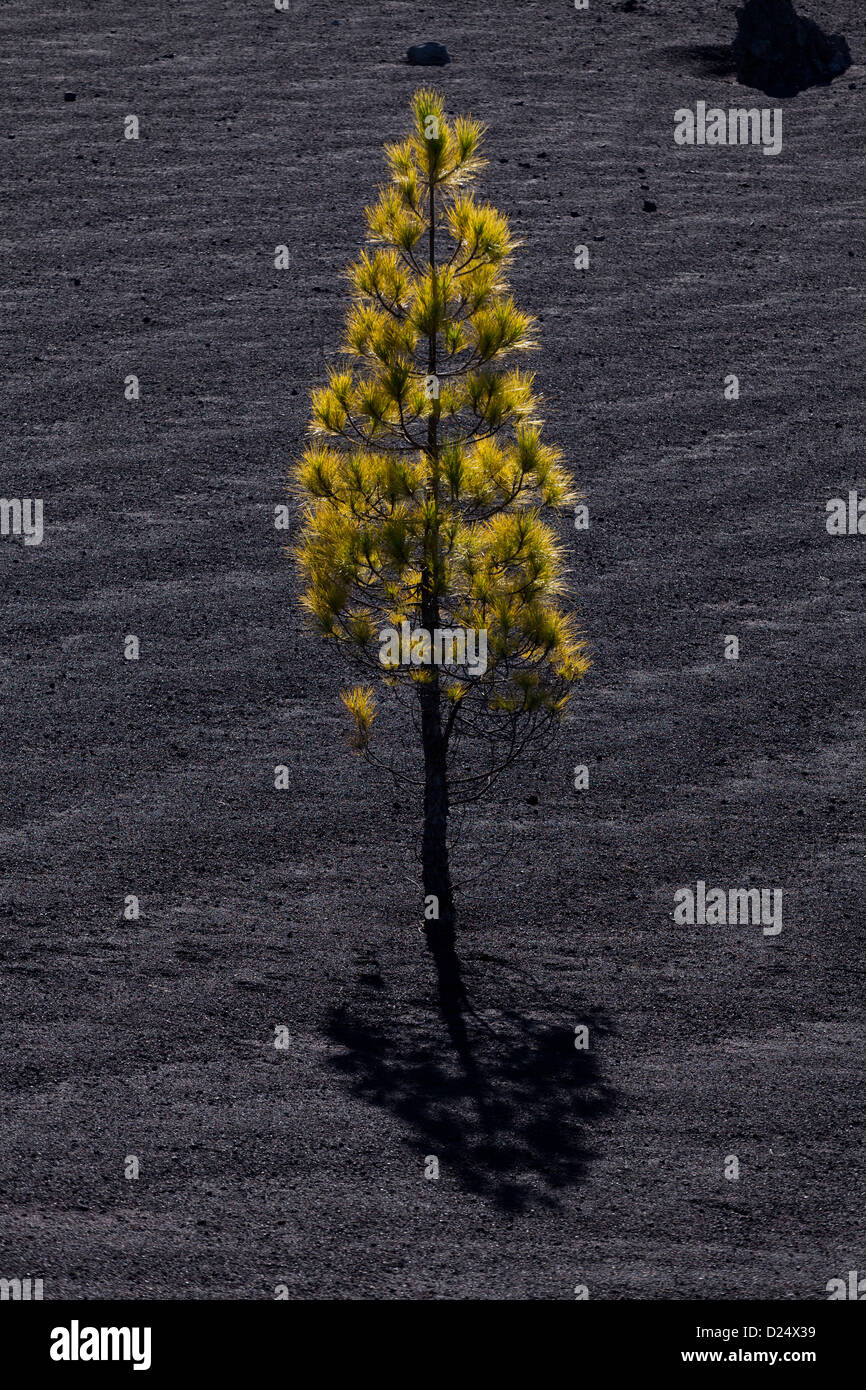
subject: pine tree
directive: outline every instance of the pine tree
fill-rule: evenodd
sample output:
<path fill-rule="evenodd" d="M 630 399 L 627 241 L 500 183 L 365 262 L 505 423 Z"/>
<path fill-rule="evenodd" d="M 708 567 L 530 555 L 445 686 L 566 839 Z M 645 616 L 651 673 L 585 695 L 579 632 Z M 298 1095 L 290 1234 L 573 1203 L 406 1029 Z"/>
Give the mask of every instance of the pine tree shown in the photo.
<path fill-rule="evenodd" d="M 504 276 L 517 244 L 502 213 L 474 198 L 468 186 L 483 164 L 477 152 L 484 129 L 471 117 L 446 118 L 442 95 L 424 88 L 412 98 L 413 130 L 406 140 L 384 148 L 391 177 L 367 213 L 369 247 L 350 268 L 351 300 L 340 368 L 312 395 L 311 437 L 293 477 L 303 505 L 300 539 L 294 550 L 305 582 L 304 603 L 324 634 L 347 645 L 357 668 L 371 672 L 388 695 L 413 706 L 419 747 L 417 780 L 392 735 L 390 771 L 423 787 L 422 871 L 427 939 L 436 964 L 440 1002 L 446 1011 L 459 1011 L 464 999 L 455 942 L 456 919 L 448 850 L 448 819 L 453 804 L 477 799 L 530 744 L 552 731 L 589 662 L 573 618 L 558 603 L 564 584 L 563 559 L 554 530 L 541 517 L 542 508 L 564 508 L 576 499 L 559 450 L 543 441 L 532 376 L 506 360 L 535 346 L 534 321 L 515 305 Z M 342 695 L 352 720 L 354 747 L 375 762 L 376 695 L 371 685 L 357 685 Z M 488 662 L 457 665 L 459 650 L 431 643 L 433 633 L 463 631 L 486 637 Z M 391 637 L 411 633 L 411 662 Z"/>

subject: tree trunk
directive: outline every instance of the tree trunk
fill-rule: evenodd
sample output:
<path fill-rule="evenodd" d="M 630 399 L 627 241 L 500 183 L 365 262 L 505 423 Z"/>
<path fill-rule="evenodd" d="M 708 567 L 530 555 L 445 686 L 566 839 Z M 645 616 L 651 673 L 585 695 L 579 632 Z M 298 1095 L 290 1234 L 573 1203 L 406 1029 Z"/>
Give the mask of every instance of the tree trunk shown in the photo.
<path fill-rule="evenodd" d="M 445 1013 L 460 1013 L 465 998 L 456 950 L 456 919 L 450 873 L 447 837 L 449 800 L 445 742 L 442 731 L 438 680 L 419 685 L 425 774 L 424 795 L 424 822 L 422 848 L 422 873 L 425 898 L 435 897 L 439 917 L 424 922 L 427 942 L 436 966 L 440 1004 Z"/>
<path fill-rule="evenodd" d="M 450 874 L 447 838 L 449 807 L 447 764 L 447 746 L 442 727 L 439 671 L 431 661 L 428 670 L 428 679 L 418 685 L 425 773 L 424 790 L 424 822 L 422 848 L 422 875 L 425 899 L 435 898 L 438 917 L 424 921 L 427 942 L 436 966 L 440 1006 L 446 1015 L 459 1015 L 465 998 L 456 950 L 456 918 Z M 438 396 L 433 401 L 428 422 L 427 453 L 431 470 L 431 490 L 435 513 L 421 580 L 421 624 L 432 636 L 439 625 L 438 585 L 440 581 L 438 527 L 439 483 Z M 436 274 L 435 245 L 435 190 L 432 180 L 429 186 L 429 263 L 434 279 Z M 428 342 L 428 374 L 434 378 L 437 368 L 436 336 L 434 332 Z"/>

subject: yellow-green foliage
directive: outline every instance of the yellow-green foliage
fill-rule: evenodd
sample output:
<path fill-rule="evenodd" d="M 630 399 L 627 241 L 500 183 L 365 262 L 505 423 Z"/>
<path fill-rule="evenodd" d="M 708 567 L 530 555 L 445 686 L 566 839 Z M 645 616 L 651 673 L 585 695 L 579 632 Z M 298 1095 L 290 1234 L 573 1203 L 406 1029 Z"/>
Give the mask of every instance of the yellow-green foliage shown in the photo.
<path fill-rule="evenodd" d="M 568 506 L 576 497 L 559 449 L 543 441 L 531 375 L 507 359 L 536 346 L 533 319 L 516 307 L 505 277 L 516 244 L 504 215 L 474 197 L 468 186 L 482 164 L 478 152 L 483 127 L 470 117 L 446 118 L 441 95 L 420 89 L 413 98 L 413 130 L 403 142 L 385 147 L 391 177 L 367 215 L 370 245 L 348 271 L 351 300 L 343 345 L 344 363 L 312 397 L 311 439 L 293 474 L 303 505 L 302 531 L 296 552 L 305 581 L 304 602 L 325 634 L 350 643 L 362 660 L 393 684 L 439 679 L 444 695 L 489 717 L 527 712 L 560 713 L 590 663 L 572 619 L 558 607 L 564 568 L 554 532 L 541 516 L 541 508 Z M 383 668 L 378 661 L 380 629 L 405 620 L 419 626 L 433 610 L 440 626 L 488 629 L 488 669 L 476 676 L 418 667 Z M 355 747 L 366 748 L 374 716 L 373 690 L 357 688 L 343 696 L 356 727 Z"/>
<path fill-rule="evenodd" d="M 359 752 L 366 748 L 369 742 L 376 713 L 374 692 L 371 688 L 358 686 L 341 693 L 341 698 L 353 721 L 354 732 L 351 743 Z"/>

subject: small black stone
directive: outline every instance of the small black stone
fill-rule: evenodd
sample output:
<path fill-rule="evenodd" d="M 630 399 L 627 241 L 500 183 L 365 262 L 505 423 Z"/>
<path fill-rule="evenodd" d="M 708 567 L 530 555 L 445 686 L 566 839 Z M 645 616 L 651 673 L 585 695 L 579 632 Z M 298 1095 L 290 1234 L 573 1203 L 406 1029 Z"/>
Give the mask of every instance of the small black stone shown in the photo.
<path fill-rule="evenodd" d="M 410 65 L 443 66 L 450 63 L 450 57 L 445 46 L 436 42 L 428 42 L 422 45 L 412 45 L 407 52 L 407 61 Z"/>
<path fill-rule="evenodd" d="M 76 100 L 76 93 L 72 92 L 64 92 L 63 96 L 64 102 L 72 102 Z"/>
<path fill-rule="evenodd" d="M 657 211 L 657 204 L 653 201 L 645 199 L 643 203 L 643 211 L 651 213 Z"/>

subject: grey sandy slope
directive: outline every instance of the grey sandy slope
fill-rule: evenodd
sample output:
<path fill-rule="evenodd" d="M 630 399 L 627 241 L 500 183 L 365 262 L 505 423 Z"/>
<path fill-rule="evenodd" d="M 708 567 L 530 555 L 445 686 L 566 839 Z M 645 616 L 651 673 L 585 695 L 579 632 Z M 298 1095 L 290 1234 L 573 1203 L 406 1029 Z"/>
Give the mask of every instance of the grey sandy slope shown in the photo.
<path fill-rule="evenodd" d="M 713 5 L 591 8 L 509 3 L 497 11 L 495 44 L 481 8 L 452 5 L 430 21 L 408 3 L 351 8 L 80 4 L 39 16 L 15 0 L 0 13 L 5 101 L 0 138 L 15 197 L 4 227 L 3 496 L 44 496 L 47 530 L 41 549 L 2 539 L 2 1086 L 0 1274 L 44 1276 L 46 1297 L 268 1298 L 281 1282 L 297 1297 L 567 1298 L 584 1282 L 593 1298 L 823 1297 L 826 1282 L 866 1260 L 853 1139 L 862 1120 L 862 542 L 825 534 L 824 500 L 866 482 L 863 471 L 863 16 L 853 3 L 829 2 L 814 17 L 847 35 L 855 65 L 841 82 L 784 102 L 784 150 L 676 148 L 672 112 L 697 101 L 740 105 L 744 93 L 694 53 L 733 32 L 733 16 Z M 462 1066 L 438 1020 L 417 920 L 416 807 L 359 766 L 345 745 L 338 660 L 303 627 L 272 513 L 343 317 L 340 271 L 362 238 L 362 212 L 420 75 L 401 61 L 409 42 L 443 40 L 454 61 L 433 75 L 454 110 L 470 109 L 491 126 L 483 191 L 509 214 L 525 243 L 513 273 L 518 301 L 541 317 L 545 351 L 534 360 L 548 424 L 589 496 L 592 522 L 583 538 L 563 527 L 595 664 L 559 742 L 468 824 L 461 861 L 463 949 L 474 1007 Z M 697 880 L 785 889 L 785 930 L 773 941 L 751 928 L 676 928 L 673 891 Z M 722 634 L 741 636 L 740 663 L 722 661 Z M 141 636 L 141 661 L 122 661 L 124 634 Z M 571 1045 L 579 1022 L 591 1026 L 589 1058 Z M 574 793 L 575 763 L 591 766 L 591 791 Z M 140 114 L 142 139 L 122 141 L 126 113 Z M 273 791 L 274 764 L 291 768 L 291 792 Z M 123 921 L 125 894 L 141 895 L 142 919 Z M 722 399 L 725 373 L 740 375 L 740 401 Z M 273 247 L 288 243 L 291 270 L 273 271 Z M 128 372 L 143 383 L 138 404 L 122 398 Z M 423 1180 L 426 1154 L 440 1156 L 440 1181 Z M 592 248 L 589 273 L 571 265 L 580 243 Z M 724 1181 L 726 1155 L 739 1155 L 741 1180 Z M 493 863 L 506 830 L 514 841 L 505 866 Z M 124 1179 L 125 1156 L 140 1156 L 141 1178 Z"/>

